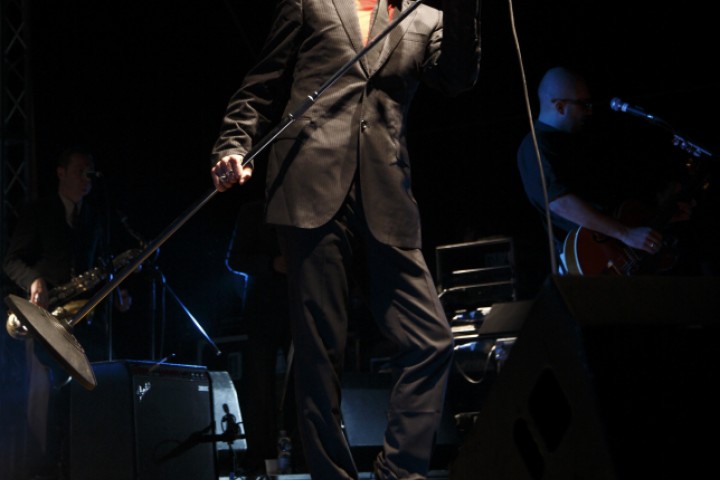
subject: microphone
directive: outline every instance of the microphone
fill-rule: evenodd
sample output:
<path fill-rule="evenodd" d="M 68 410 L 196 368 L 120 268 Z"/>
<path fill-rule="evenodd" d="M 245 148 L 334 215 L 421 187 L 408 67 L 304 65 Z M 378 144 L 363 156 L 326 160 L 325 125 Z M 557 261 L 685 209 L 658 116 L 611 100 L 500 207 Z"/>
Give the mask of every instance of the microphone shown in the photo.
<path fill-rule="evenodd" d="M 646 112 L 641 108 L 636 106 L 632 106 L 627 103 L 628 102 L 624 102 L 619 98 L 616 97 L 611 100 L 610 105 L 612 110 L 625 113 L 645 119 L 654 123 L 664 123 L 662 120 Z"/>
<path fill-rule="evenodd" d="M 97 171 L 86 171 L 85 174 L 86 178 L 93 179 L 98 179 L 103 177 L 103 175 L 101 172 Z"/>

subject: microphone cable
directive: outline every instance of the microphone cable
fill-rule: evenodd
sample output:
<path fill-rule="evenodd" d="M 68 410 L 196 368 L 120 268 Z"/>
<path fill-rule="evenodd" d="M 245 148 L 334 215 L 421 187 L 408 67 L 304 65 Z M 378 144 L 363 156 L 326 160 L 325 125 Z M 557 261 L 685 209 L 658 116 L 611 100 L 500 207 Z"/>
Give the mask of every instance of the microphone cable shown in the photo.
<path fill-rule="evenodd" d="M 555 246 L 555 242 L 549 204 L 546 179 L 542 163 L 534 125 L 534 118 L 531 106 L 522 56 L 516 29 L 513 6 L 512 0 L 508 0 L 509 14 L 511 25 L 511 29 L 513 36 L 521 75 L 522 85 L 528 119 L 539 171 L 540 175 L 544 201 L 545 218 L 551 271 L 554 274 L 558 272 Z"/>

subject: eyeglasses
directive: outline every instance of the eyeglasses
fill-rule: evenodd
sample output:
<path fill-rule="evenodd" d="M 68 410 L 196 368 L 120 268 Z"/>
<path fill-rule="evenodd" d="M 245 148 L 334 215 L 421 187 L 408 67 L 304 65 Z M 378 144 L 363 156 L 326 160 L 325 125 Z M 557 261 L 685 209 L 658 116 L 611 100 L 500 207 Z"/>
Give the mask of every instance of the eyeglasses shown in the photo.
<path fill-rule="evenodd" d="M 563 102 L 572 104 L 580 106 L 587 110 L 591 110 L 593 108 L 593 104 L 591 100 L 585 99 L 575 99 L 560 98 L 556 99 L 551 99 L 551 103 L 559 102 Z"/>

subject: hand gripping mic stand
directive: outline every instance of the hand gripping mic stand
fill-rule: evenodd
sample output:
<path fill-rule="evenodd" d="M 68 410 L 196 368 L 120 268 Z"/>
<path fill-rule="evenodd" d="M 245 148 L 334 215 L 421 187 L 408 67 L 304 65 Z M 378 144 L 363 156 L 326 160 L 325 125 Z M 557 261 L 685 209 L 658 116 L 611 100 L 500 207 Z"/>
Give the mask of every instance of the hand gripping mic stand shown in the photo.
<path fill-rule="evenodd" d="M 67 372 L 86 389 L 91 390 L 97 385 L 95 375 L 82 347 L 71 332 L 72 328 L 85 318 L 88 314 L 146 260 L 181 227 L 218 193 L 218 189 L 212 189 L 163 230 L 137 257 L 122 269 L 78 311 L 66 325 L 46 310 L 12 293 L 4 298 L 9 308 L 35 337 L 43 341 L 55 358 Z M 308 95 L 306 100 L 294 111 L 290 113 L 249 152 L 242 162 L 242 166 L 246 166 L 287 128 L 313 105 L 315 101 L 360 59 L 418 7 L 424 0 L 416 0 L 375 37 L 317 90 Z M 203 331 L 207 340 L 212 342 Z"/>

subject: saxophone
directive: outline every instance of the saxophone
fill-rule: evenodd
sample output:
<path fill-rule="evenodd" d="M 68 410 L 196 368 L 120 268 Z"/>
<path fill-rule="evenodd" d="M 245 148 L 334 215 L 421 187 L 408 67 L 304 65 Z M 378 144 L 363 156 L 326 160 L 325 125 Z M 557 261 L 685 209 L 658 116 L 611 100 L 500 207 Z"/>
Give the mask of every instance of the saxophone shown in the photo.
<path fill-rule="evenodd" d="M 92 289 L 108 277 L 108 270 L 99 267 L 95 267 L 75 277 L 68 282 L 50 290 L 49 295 L 49 309 L 51 314 L 69 325 L 73 315 L 86 304 L 88 300 L 71 300 L 77 296 Z M 14 313 L 10 312 L 6 322 L 6 329 L 9 335 L 15 339 L 21 340 L 27 338 L 29 332 L 27 328 L 17 317 Z M 128 264 L 141 251 L 137 249 L 130 249 L 115 257 L 112 262 L 113 270 L 117 270 Z"/>

